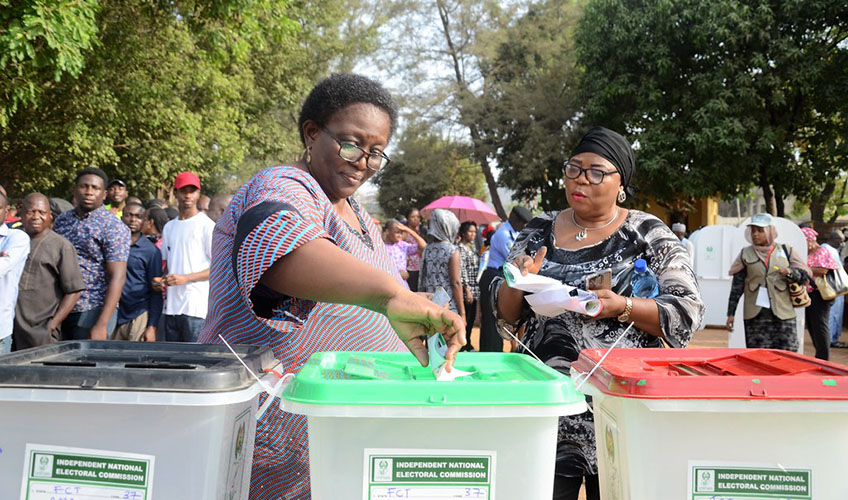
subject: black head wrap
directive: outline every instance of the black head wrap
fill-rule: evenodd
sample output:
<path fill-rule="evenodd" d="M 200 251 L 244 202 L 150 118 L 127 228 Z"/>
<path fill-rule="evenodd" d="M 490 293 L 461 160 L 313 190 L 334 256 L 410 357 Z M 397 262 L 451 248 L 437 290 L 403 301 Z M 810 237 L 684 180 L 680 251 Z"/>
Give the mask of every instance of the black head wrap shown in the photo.
<path fill-rule="evenodd" d="M 573 151 L 572 156 L 586 152 L 594 153 L 608 160 L 613 164 L 620 175 L 622 186 L 630 193 L 630 184 L 635 167 L 634 153 L 628 141 L 618 133 L 603 127 L 595 127 L 588 132 Z"/>

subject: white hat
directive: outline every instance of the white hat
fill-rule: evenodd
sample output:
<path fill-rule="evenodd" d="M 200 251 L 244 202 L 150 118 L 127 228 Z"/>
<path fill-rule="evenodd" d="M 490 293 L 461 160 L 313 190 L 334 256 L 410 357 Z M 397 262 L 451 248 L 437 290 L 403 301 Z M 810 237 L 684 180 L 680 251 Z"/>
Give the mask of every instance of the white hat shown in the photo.
<path fill-rule="evenodd" d="M 773 218 L 770 214 L 766 213 L 760 213 L 752 216 L 751 221 L 747 224 L 750 226 L 755 226 L 764 227 L 773 225 Z"/>
<path fill-rule="evenodd" d="M 685 233 L 686 232 L 686 228 L 685 224 L 679 223 L 673 223 L 671 229 L 674 232 L 681 232 Z"/>

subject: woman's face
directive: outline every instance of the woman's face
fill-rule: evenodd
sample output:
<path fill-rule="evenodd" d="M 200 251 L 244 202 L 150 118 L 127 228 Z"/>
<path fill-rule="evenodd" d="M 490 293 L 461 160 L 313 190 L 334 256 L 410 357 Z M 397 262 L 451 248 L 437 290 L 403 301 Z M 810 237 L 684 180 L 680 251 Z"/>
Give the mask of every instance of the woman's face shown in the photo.
<path fill-rule="evenodd" d="M 808 254 L 811 253 L 815 252 L 820 246 L 816 241 L 812 240 L 806 240 L 807 246 Z"/>
<path fill-rule="evenodd" d="M 476 237 L 477 227 L 472 225 L 468 227 L 468 229 L 462 234 L 462 238 L 463 242 L 468 243 L 474 241 L 475 237 Z"/>
<path fill-rule="evenodd" d="M 419 228 L 420 220 L 420 215 L 418 209 L 414 209 L 409 212 L 407 223 L 408 227 L 415 229 Z"/>
<path fill-rule="evenodd" d="M 151 218 L 150 219 L 149 210 L 145 212 L 145 213 L 141 228 L 141 232 L 144 236 L 155 234 L 155 224 Z"/>
<path fill-rule="evenodd" d="M 402 230 L 396 225 L 392 225 L 383 230 L 383 237 L 386 244 L 392 245 L 402 241 L 404 234 Z"/>
<path fill-rule="evenodd" d="M 372 104 L 358 103 L 345 107 L 333 114 L 323 129 L 310 119 L 305 122 L 303 128 L 306 145 L 311 149 L 311 164 L 310 171 L 332 203 L 349 197 L 376 172 L 366 166 L 367 158 L 363 156 L 358 162 L 348 162 L 339 156 L 340 144 L 336 141 L 350 142 L 369 152 L 383 152 L 388 144 L 391 127 L 391 121 L 387 113 Z"/>
<path fill-rule="evenodd" d="M 615 205 L 621 183 L 620 177 L 613 164 L 606 159 L 594 153 L 579 153 L 570 159 L 569 163 L 584 169 L 594 169 L 612 175 L 604 175 L 600 184 L 591 184 L 587 178 L 588 172 L 581 172 L 576 179 L 565 178 L 565 183 L 568 203 L 576 214 L 586 218 L 607 216 Z"/>
<path fill-rule="evenodd" d="M 757 246 L 764 246 L 768 244 L 764 228 L 759 226 L 750 226 L 751 230 L 751 239 L 753 244 Z"/>

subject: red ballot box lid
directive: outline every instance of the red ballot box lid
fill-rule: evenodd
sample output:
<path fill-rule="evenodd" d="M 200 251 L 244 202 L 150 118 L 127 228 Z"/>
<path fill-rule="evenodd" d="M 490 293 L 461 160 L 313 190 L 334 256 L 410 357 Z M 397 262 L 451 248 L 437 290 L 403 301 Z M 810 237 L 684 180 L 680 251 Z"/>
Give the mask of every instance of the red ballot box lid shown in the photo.
<path fill-rule="evenodd" d="M 588 381 L 605 394 L 622 397 L 650 399 L 718 399 L 795 400 L 848 400 L 848 367 L 788 351 L 768 349 L 635 349 L 615 348 Z M 591 371 L 608 349 L 584 349 L 572 366 L 572 375 L 582 377 Z"/>

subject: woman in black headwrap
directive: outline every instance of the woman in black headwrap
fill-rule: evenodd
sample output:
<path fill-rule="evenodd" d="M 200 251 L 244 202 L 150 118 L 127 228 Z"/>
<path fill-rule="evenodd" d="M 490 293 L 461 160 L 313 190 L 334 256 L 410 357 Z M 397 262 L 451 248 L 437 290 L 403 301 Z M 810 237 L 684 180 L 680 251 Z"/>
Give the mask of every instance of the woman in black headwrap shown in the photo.
<path fill-rule="evenodd" d="M 617 347 L 661 347 L 664 342 L 671 347 L 685 347 L 703 318 L 704 308 L 686 250 L 667 226 L 659 219 L 646 213 L 621 207 L 626 198 L 635 167 L 633 152 L 628 142 L 616 132 L 598 126 L 584 136 L 565 165 L 565 185 L 569 209 L 546 213 L 528 223 L 516 239 L 508 260 L 524 272 L 537 273 L 583 289 L 610 287 L 595 290 L 604 306 L 596 318 L 569 312 L 551 318 L 535 314 L 523 300 L 524 292 L 506 286 L 502 277 L 492 281 L 491 292 L 501 328 L 506 330 L 526 324 L 524 343 L 546 364 L 566 374 L 583 348 L 609 348 L 633 321 L 634 327 L 618 342 Z M 553 499 L 576 499 L 585 478 L 588 499 L 599 499 L 597 461 L 592 413 L 560 418 Z M 643 259 L 658 278 L 659 292 L 654 298 L 633 298 L 630 281 L 636 259 Z"/>

